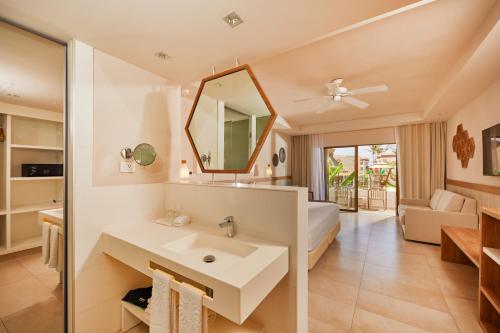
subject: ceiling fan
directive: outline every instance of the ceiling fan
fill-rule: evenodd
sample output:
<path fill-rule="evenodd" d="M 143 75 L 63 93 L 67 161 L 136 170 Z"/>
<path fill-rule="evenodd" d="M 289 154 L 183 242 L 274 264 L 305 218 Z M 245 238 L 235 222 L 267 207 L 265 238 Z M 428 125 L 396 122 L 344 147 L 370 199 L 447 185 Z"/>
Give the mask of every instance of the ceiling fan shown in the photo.
<path fill-rule="evenodd" d="M 328 95 L 302 99 L 296 100 L 293 102 L 303 102 L 311 100 L 319 99 L 323 99 L 327 98 L 334 102 L 338 103 L 343 102 L 362 109 L 368 108 L 369 104 L 359 99 L 352 97 L 352 96 L 371 93 L 385 92 L 389 90 L 388 89 L 387 85 L 383 85 L 373 86 L 355 89 L 350 90 L 345 87 L 341 86 L 343 79 L 339 78 L 331 81 L 326 84 L 328 91 Z M 325 107 L 315 113 L 319 114 L 324 112 L 328 109 Z"/>

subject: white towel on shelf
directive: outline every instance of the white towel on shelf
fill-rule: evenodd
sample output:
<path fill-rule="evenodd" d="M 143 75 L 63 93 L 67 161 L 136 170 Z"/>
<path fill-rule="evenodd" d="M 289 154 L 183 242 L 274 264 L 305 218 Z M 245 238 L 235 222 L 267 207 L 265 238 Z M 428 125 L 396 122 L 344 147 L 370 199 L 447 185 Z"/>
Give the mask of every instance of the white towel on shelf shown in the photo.
<path fill-rule="evenodd" d="M 50 242 L 49 259 L 48 264 L 49 268 L 57 268 L 58 262 L 58 251 L 59 243 L 58 239 L 59 235 L 59 227 L 56 225 L 52 224 L 51 226 L 50 224 Z"/>
<path fill-rule="evenodd" d="M 152 295 L 150 303 L 150 322 L 149 333 L 170 333 L 170 322 L 171 310 L 170 301 L 171 285 L 170 285 L 172 277 L 168 274 L 160 270 L 154 270 L 153 275 L 153 282 Z"/>
<path fill-rule="evenodd" d="M 203 307 L 202 303 L 204 292 L 188 284 L 182 283 L 179 289 L 179 333 L 202 333 L 203 321 L 202 307 Z"/>
<path fill-rule="evenodd" d="M 49 260 L 50 246 L 50 228 L 51 224 L 47 222 L 43 222 L 42 225 L 42 259 L 44 264 L 48 264 Z"/>

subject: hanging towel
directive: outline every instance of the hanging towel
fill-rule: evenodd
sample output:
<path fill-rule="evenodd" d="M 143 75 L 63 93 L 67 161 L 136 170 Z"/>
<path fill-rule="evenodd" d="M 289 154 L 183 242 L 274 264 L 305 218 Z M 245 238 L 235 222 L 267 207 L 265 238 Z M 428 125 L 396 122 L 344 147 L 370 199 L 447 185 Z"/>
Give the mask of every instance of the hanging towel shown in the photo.
<path fill-rule="evenodd" d="M 42 259 L 44 264 L 48 264 L 49 260 L 50 246 L 50 228 L 51 224 L 47 222 L 43 222 L 42 225 Z"/>
<path fill-rule="evenodd" d="M 56 225 L 52 224 L 50 227 L 50 243 L 49 260 L 48 264 L 49 268 L 57 268 L 58 262 L 58 250 L 59 244 L 58 240 L 59 234 L 59 227 Z"/>
<path fill-rule="evenodd" d="M 179 290 L 179 333 L 202 333 L 202 300 L 204 292 L 186 283 L 181 283 Z"/>
<path fill-rule="evenodd" d="M 153 275 L 153 284 L 152 295 L 150 303 L 150 322 L 149 333 L 170 333 L 170 324 L 171 308 L 170 304 L 171 296 L 171 286 L 170 284 L 172 277 L 168 274 L 160 270 L 154 270 Z"/>
<path fill-rule="evenodd" d="M 58 239 L 58 250 L 57 248 L 58 255 L 57 266 L 56 268 L 57 272 L 62 272 L 63 268 L 63 256 L 64 252 L 63 245 L 63 238 L 61 234 L 59 234 Z"/>

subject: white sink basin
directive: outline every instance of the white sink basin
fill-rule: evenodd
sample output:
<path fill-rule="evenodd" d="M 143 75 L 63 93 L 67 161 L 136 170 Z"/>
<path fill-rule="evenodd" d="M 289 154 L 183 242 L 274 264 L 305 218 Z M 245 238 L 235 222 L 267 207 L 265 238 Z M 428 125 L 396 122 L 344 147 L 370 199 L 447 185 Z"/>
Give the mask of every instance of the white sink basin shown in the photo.
<path fill-rule="evenodd" d="M 231 238 L 215 236 L 203 233 L 194 233 L 162 245 L 163 248 L 175 252 L 184 256 L 189 260 L 209 266 L 209 270 L 216 269 L 226 268 L 246 257 L 255 251 L 257 247 L 247 244 Z M 211 260 L 204 260 L 208 256 L 212 256 Z"/>
<path fill-rule="evenodd" d="M 154 223 L 141 223 L 124 227 L 109 228 L 103 235 L 103 252 L 147 275 L 152 275 L 151 269 L 155 264 L 212 290 L 212 298 L 203 305 L 235 323 L 242 324 L 287 273 L 289 264 L 288 247 L 252 238 L 239 234 L 234 238 L 223 236 L 220 230 L 190 224 L 181 228 L 169 227 Z M 206 255 L 215 256 L 215 261 L 207 262 L 203 260 Z"/>

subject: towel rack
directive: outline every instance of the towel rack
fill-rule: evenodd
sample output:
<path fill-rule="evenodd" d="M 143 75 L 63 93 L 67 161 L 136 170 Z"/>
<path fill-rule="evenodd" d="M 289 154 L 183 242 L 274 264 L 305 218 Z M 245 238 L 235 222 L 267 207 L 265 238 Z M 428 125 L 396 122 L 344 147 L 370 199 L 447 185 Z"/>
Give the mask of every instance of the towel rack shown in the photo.
<path fill-rule="evenodd" d="M 153 262 L 154 261 L 149 261 L 148 270 L 152 272 L 155 270 L 160 270 L 172 277 L 171 285 L 171 289 L 176 290 L 174 291 L 179 292 L 179 290 L 181 283 L 175 279 L 174 272 L 160 265 Z M 200 289 L 203 288 L 206 294 L 204 295 L 202 300 L 203 302 L 203 306 L 208 306 L 213 303 L 213 289 L 210 288 L 190 280 L 184 277 L 183 278 L 190 281 L 185 282 L 196 287 Z"/>

